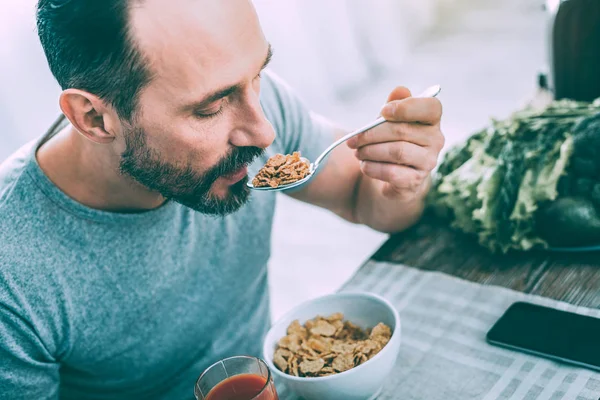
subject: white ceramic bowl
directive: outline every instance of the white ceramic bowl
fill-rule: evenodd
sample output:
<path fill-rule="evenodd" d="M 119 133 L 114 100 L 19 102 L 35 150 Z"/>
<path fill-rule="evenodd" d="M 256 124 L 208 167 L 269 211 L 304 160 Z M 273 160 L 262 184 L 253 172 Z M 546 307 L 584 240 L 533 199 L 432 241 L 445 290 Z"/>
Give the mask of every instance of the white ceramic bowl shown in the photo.
<path fill-rule="evenodd" d="M 278 321 L 270 330 L 266 337 L 263 348 L 263 357 L 273 374 L 275 381 L 283 383 L 291 390 L 306 400 L 361 400 L 374 399 L 379 394 L 384 383 L 394 366 L 400 349 L 401 337 L 401 328 L 400 319 L 397 311 L 388 301 L 381 297 L 370 293 L 346 292 L 329 295 L 308 301 L 295 308 Z M 287 328 L 292 321 L 298 319 L 301 324 L 319 315 L 326 316 L 338 312 L 343 312 L 344 318 L 364 328 L 371 327 L 382 321 L 392 329 L 392 336 L 389 342 L 376 356 L 359 366 L 345 372 L 329 376 L 313 378 L 287 375 L 275 367 L 273 363 L 273 355 L 279 340 L 286 335 Z"/>

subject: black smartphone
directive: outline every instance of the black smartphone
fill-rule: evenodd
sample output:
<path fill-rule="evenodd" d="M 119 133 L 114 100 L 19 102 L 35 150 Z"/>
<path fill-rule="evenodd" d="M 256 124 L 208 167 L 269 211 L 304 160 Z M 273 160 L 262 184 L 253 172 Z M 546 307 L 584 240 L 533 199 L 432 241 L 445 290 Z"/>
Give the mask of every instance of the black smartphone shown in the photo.
<path fill-rule="evenodd" d="M 516 302 L 510 306 L 504 314 L 487 333 L 487 341 L 492 344 L 570 364 L 594 370 L 600 372 L 600 318 L 591 317 L 524 302 Z"/>

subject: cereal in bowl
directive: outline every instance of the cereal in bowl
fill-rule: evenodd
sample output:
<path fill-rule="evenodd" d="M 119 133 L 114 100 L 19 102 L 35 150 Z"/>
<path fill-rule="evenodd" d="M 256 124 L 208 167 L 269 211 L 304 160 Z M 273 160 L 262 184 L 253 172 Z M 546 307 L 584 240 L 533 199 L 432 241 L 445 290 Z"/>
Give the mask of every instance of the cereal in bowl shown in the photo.
<path fill-rule="evenodd" d="M 278 369 L 287 374 L 300 377 L 319 377 L 337 374 L 351 369 L 369 360 L 382 350 L 391 338 L 392 331 L 387 325 L 380 323 L 371 329 L 364 330 L 349 321 L 344 321 L 343 313 L 336 313 L 326 317 L 318 316 L 302 325 L 296 320 L 291 323 L 287 330 L 287 335 L 279 340 L 273 358 L 273 362 Z"/>

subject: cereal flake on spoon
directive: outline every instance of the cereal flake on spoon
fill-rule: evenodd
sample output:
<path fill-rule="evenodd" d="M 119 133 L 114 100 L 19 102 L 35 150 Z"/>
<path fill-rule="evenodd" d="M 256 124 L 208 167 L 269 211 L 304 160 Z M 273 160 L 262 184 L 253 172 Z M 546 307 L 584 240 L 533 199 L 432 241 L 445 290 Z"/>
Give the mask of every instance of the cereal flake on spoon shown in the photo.
<path fill-rule="evenodd" d="M 252 184 L 256 187 L 268 187 L 275 188 L 296 182 L 308 176 L 310 172 L 310 164 L 304 161 L 301 157 L 300 152 L 295 152 L 291 155 L 277 154 L 269 159 L 252 181 Z"/>

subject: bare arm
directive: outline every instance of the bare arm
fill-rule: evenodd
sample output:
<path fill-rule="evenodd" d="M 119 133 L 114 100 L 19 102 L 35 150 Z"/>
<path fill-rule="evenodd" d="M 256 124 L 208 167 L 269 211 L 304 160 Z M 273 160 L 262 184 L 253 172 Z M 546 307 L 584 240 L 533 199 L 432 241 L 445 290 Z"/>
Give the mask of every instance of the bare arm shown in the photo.
<path fill-rule="evenodd" d="M 403 230 L 415 223 L 423 212 L 425 198 L 430 186 L 430 171 L 435 167 L 439 153 L 443 146 L 443 137 L 440 130 L 441 107 L 438 100 L 409 98 L 410 92 L 404 88 L 396 88 L 388 100 L 392 107 L 381 112 L 388 122 L 361 135 L 334 150 L 317 177 L 308 185 L 299 191 L 291 193 L 292 197 L 330 210 L 348 221 L 367 225 L 379 231 L 391 233 Z M 341 137 L 346 132 L 338 131 L 336 136 Z"/>

